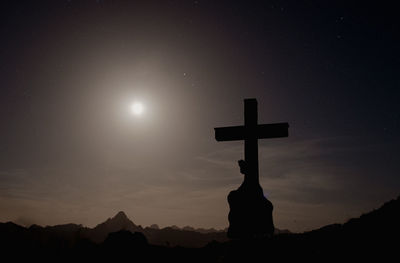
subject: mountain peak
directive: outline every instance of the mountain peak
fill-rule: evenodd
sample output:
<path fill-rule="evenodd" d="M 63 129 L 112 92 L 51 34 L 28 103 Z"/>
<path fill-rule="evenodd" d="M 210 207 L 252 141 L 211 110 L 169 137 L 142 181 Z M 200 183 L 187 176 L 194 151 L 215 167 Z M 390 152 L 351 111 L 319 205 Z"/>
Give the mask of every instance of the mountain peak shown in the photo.
<path fill-rule="evenodd" d="M 93 239 L 99 242 L 102 242 L 110 232 L 117 232 L 121 230 L 127 230 L 133 232 L 141 231 L 142 230 L 140 226 L 136 226 L 127 216 L 123 211 L 119 211 L 114 217 L 110 218 L 109 218 L 104 222 L 98 225 L 93 229 L 96 233 Z"/>
<path fill-rule="evenodd" d="M 121 227 L 123 226 L 124 228 L 129 225 L 134 225 L 133 223 L 127 216 L 123 211 L 119 211 L 114 217 L 108 219 L 105 223 L 112 225 L 116 227 L 118 226 Z"/>
<path fill-rule="evenodd" d="M 127 216 L 123 211 L 119 211 L 112 219 L 123 220 L 127 220 L 127 219 L 129 220 Z"/>

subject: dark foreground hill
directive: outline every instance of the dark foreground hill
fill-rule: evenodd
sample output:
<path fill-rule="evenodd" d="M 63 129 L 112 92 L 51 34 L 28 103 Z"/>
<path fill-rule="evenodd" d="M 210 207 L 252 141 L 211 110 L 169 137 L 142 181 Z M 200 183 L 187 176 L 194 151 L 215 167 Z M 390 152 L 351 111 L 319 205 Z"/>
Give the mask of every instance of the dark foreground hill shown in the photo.
<path fill-rule="evenodd" d="M 385 204 L 380 208 L 355 219 L 350 220 L 344 224 L 335 224 L 301 234 L 279 234 L 269 239 L 224 241 L 226 237 L 221 241 L 212 241 L 200 248 L 187 248 L 173 245 L 168 241 L 167 246 L 151 243 L 150 240 L 175 240 L 170 237 L 178 234 L 185 236 L 174 239 L 179 240 L 195 240 L 187 242 L 197 243 L 199 238 L 203 243 L 207 234 L 226 235 L 222 232 L 212 233 L 202 233 L 172 228 L 161 229 L 153 228 L 143 228 L 132 223 L 125 214 L 121 213 L 92 229 L 73 224 L 50 227 L 33 226 L 25 228 L 10 222 L 0 224 L 0 249 L 3 257 L 9 256 L 15 261 L 19 259 L 59 262 L 74 261 L 82 262 L 109 261 L 164 262 L 171 260 L 175 262 L 242 262 L 277 261 L 290 262 L 299 261 L 326 262 L 375 260 L 381 262 L 386 262 L 397 258 L 397 250 L 400 231 L 400 199 L 398 198 Z M 120 225 L 124 226 L 122 231 Z"/>

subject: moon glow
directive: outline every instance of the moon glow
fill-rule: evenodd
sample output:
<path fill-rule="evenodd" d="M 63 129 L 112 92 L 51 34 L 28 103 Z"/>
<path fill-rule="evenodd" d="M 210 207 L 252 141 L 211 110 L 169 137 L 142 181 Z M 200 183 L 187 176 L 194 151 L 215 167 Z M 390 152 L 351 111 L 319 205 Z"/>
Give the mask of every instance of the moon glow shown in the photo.
<path fill-rule="evenodd" d="M 131 106 L 131 113 L 136 116 L 139 116 L 143 114 L 145 109 L 144 105 L 143 104 L 143 103 L 136 101 L 137 102 L 133 102 Z"/>

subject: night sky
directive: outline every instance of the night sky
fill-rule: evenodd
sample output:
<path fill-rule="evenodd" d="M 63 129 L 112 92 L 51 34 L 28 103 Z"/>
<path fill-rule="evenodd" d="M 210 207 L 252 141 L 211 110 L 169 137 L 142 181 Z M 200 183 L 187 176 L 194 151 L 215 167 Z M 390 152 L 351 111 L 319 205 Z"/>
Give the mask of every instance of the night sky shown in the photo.
<path fill-rule="evenodd" d="M 335 223 L 340 223 L 376 208 L 400 194 L 400 18 L 397 8 L 391 2 L 345 1 L 106 1 L 2 1 L 0 29 L 0 222 L 11 221 L 24 225 L 36 224 L 49 225 L 74 222 L 91 227 L 122 210 L 137 224 L 147 226 L 155 223 L 162 227 L 172 225 L 223 229 L 228 226 L 228 193 L 238 187 L 243 179 L 236 161 L 243 158 L 243 142 L 216 142 L 213 127 L 243 125 L 243 98 L 258 98 L 259 123 L 289 122 L 289 138 L 259 140 L 260 181 L 268 198 L 274 205 L 274 223 L 277 228 L 304 231 Z M 137 100 L 145 107 L 141 115 L 132 114 L 131 106 Z"/>

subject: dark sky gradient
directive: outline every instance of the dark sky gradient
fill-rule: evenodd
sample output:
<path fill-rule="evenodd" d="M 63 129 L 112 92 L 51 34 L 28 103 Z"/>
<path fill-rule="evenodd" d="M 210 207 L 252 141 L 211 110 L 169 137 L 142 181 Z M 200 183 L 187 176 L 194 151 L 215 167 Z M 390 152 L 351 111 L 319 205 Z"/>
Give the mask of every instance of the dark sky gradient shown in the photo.
<path fill-rule="evenodd" d="M 74 222 L 92 226 L 123 209 L 134 222 L 145 226 L 150 224 L 224 228 L 228 226 L 226 194 L 240 185 L 242 179 L 236 160 L 243 158 L 243 142 L 215 142 L 213 127 L 243 124 L 243 98 L 257 98 L 259 105 L 259 123 L 290 122 L 290 138 L 260 141 L 260 179 L 266 195 L 274 204 L 275 227 L 299 231 L 310 230 L 330 223 L 341 222 L 377 207 L 400 193 L 400 139 L 400 20 L 397 9 L 391 2 L 313 1 L 174 1 L 72 1 L 3 1 L 1 5 L 0 80 L 0 221 L 12 220 L 22 224 L 54 224 Z M 135 100 L 142 100 L 146 107 L 146 113 L 139 118 L 130 115 L 129 106 Z"/>

